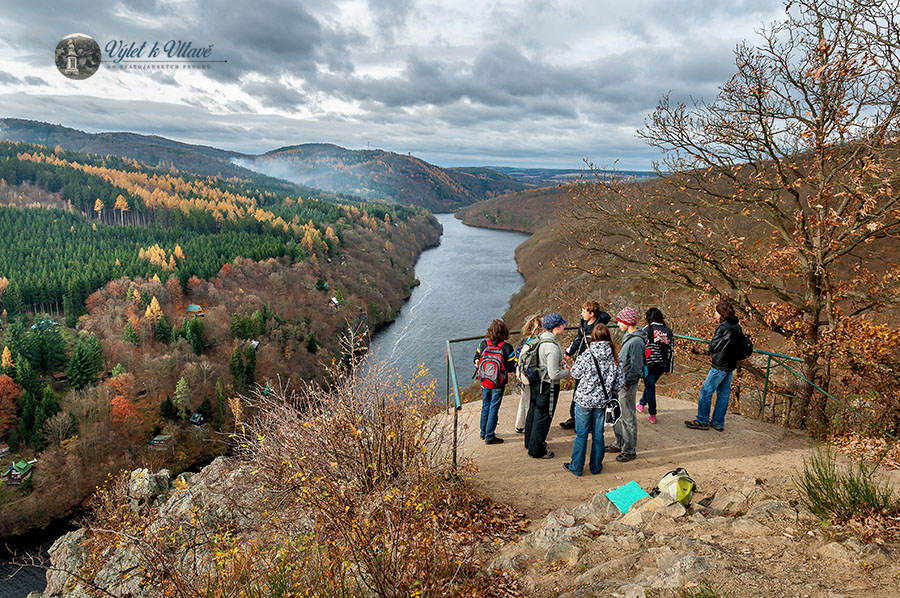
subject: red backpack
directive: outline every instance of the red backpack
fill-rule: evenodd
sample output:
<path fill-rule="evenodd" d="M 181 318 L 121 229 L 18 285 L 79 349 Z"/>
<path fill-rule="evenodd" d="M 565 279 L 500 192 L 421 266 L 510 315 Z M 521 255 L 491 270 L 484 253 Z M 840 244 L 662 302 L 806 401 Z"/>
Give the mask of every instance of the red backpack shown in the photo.
<path fill-rule="evenodd" d="M 490 389 L 495 389 L 503 387 L 505 385 L 507 378 L 502 347 L 506 343 L 503 340 L 499 345 L 494 345 L 488 340 L 487 345 L 481 355 L 475 375 L 479 380 L 482 387 Z"/>

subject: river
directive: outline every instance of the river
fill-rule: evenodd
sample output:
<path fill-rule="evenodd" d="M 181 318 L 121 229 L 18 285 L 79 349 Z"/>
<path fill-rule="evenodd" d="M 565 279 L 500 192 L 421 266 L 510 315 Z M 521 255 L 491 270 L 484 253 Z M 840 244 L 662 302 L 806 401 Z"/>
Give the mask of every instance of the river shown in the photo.
<path fill-rule="evenodd" d="M 443 227 L 440 245 L 423 252 L 415 266 L 415 273 L 420 282 L 392 324 L 374 336 L 371 347 L 375 358 L 395 367 L 402 375 L 410 375 L 422 362 L 431 374 L 437 378 L 439 400 L 445 396 L 446 382 L 446 339 L 483 335 L 492 320 L 501 317 L 508 308 L 510 297 L 522 287 L 523 279 L 517 269 L 514 253 L 516 247 L 528 238 L 527 234 L 467 226 L 450 214 L 437 214 L 437 218 Z M 461 387 L 470 385 L 474 369 L 472 358 L 478 341 L 455 343 L 452 348 L 458 381 Z M 508 323 L 511 330 L 519 327 L 519 323 Z"/>

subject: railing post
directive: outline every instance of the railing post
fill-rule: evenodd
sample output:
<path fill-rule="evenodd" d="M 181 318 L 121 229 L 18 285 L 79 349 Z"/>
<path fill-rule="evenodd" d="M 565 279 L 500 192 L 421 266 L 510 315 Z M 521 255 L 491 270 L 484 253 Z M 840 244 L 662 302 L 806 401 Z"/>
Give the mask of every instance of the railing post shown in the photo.
<path fill-rule="evenodd" d="M 765 407 L 767 403 L 767 395 L 770 375 L 772 358 L 770 354 L 767 358 L 767 362 L 763 393 L 762 400 L 762 404 L 760 410 L 760 418 L 764 420 L 764 415 Z"/>

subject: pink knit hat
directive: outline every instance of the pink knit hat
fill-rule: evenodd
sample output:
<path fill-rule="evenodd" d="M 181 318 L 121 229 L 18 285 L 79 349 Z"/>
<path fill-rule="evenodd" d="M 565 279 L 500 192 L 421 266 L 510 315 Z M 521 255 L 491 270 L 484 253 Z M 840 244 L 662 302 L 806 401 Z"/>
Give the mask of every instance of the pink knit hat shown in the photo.
<path fill-rule="evenodd" d="M 638 316 L 637 315 L 636 309 L 630 306 L 627 306 L 618 313 L 616 317 L 617 322 L 627 325 L 636 325 Z"/>

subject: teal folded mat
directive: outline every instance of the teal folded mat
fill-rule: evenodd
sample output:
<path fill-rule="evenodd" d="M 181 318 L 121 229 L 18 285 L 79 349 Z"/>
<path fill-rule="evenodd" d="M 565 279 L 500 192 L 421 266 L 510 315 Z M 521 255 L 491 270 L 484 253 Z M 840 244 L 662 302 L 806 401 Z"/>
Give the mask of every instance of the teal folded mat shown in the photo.
<path fill-rule="evenodd" d="M 628 509 L 636 502 L 641 499 L 650 496 L 633 480 L 626 484 L 606 493 L 606 497 L 623 513 L 627 513 Z"/>

